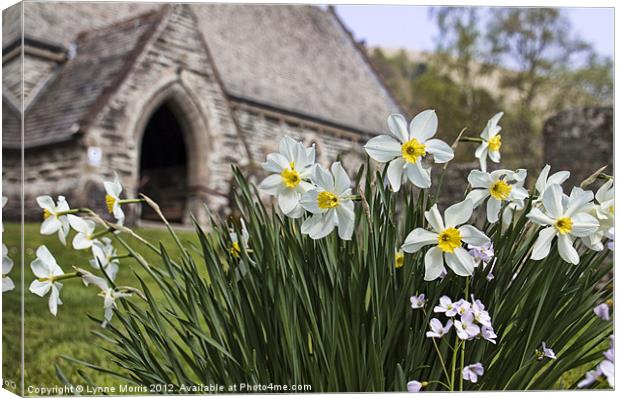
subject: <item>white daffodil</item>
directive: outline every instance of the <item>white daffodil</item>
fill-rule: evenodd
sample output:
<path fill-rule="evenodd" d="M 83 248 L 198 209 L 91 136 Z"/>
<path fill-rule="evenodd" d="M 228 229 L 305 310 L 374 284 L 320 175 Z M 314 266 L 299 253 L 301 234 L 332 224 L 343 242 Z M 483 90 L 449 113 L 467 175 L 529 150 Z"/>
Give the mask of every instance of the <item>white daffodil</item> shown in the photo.
<path fill-rule="evenodd" d="M 14 283 L 8 276 L 12 269 L 14 264 L 12 259 L 8 255 L 8 250 L 5 244 L 3 242 L 2 247 L 2 291 L 3 293 L 14 289 L 15 287 Z"/>
<path fill-rule="evenodd" d="M 241 255 L 242 247 L 246 252 L 250 251 L 249 246 L 249 233 L 247 230 L 245 223 L 243 219 L 241 219 L 241 235 L 240 240 L 237 233 L 232 228 L 229 230 L 229 234 L 231 241 L 230 253 L 235 259 L 239 260 L 238 267 L 235 271 L 236 272 L 237 280 L 240 280 L 247 272 L 247 267 L 244 259 L 241 259 Z"/>
<path fill-rule="evenodd" d="M 100 240 L 93 241 L 92 246 L 93 259 L 90 260 L 90 264 L 93 268 L 102 269 L 111 280 L 114 280 L 119 270 L 119 260 L 116 258 L 117 252 L 109 238 L 104 237 Z"/>
<path fill-rule="evenodd" d="M 66 237 L 70 230 L 67 213 L 71 209 L 64 196 L 58 196 L 57 205 L 50 196 L 40 196 L 35 199 L 38 204 L 43 210 L 43 216 L 44 220 L 40 228 L 40 233 L 44 235 L 50 235 L 57 232 L 59 239 L 63 245 L 66 245 Z"/>
<path fill-rule="evenodd" d="M 101 325 L 101 327 L 105 328 L 112 318 L 114 313 L 113 311 L 117 306 L 116 301 L 120 298 L 130 297 L 133 295 L 128 292 L 115 289 L 109 287 L 105 279 L 96 276 L 84 270 L 78 269 L 82 277 L 83 282 L 87 287 L 90 283 L 96 286 L 102 291 L 98 295 L 104 298 L 104 320 Z"/>
<path fill-rule="evenodd" d="M 112 214 L 119 224 L 121 225 L 124 223 L 125 215 L 121 207 L 122 201 L 120 197 L 123 188 L 122 187 L 118 174 L 115 172 L 113 181 L 104 181 L 104 186 L 106 193 L 105 199 L 107 208 L 109 213 Z"/>
<path fill-rule="evenodd" d="M 570 176 L 570 172 L 566 171 L 560 171 L 553 174 L 549 177 L 551 166 L 547 164 L 541 171 L 536 181 L 535 186 L 538 196 L 537 202 L 542 201 L 542 196 L 545 191 L 549 186 L 554 185 L 560 185 L 566 181 Z"/>
<path fill-rule="evenodd" d="M 387 172 L 387 177 L 394 192 L 399 191 L 403 178 L 407 178 L 416 186 L 420 188 L 429 188 L 431 184 L 431 169 L 423 166 L 422 161 L 426 159 L 428 154 L 432 155 L 435 163 L 445 163 L 453 159 L 454 153 L 451 147 L 441 140 L 432 138 L 436 133 L 438 125 L 438 120 L 434 110 L 426 110 L 413 117 L 408 129 L 406 120 L 402 115 L 396 114 L 390 115 L 388 119 L 388 126 L 392 136 L 382 135 L 370 139 L 364 147 L 370 157 L 380 163 L 390 162 Z"/>
<path fill-rule="evenodd" d="M 401 250 L 397 250 L 396 249 L 395 254 L 394 265 L 396 269 L 401 268 L 404 266 L 405 258 L 404 252 Z"/>
<path fill-rule="evenodd" d="M 425 213 L 425 217 L 432 228 L 432 232 L 419 227 L 409 233 L 402 247 L 405 252 L 412 253 L 419 251 L 423 246 L 434 245 L 425 255 L 425 280 L 430 281 L 438 278 L 445 269 L 444 262 L 459 276 L 468 276 L 472 274 L 476 264 L 475 260 L 462 245 L 463 242 L 477 246 L 484 245 L 490 241 L 486 235 L 476 228 L 470 225 L 462 225 L 470 219 L 473 209 L 473 204 L 471 200 L 466 200 L 451 206 L 446 210 L 443 220 L 436 204 L 430 210 Z"/>
<path fill-rule="evenodd" d="M 301 143 L 296 141 L 289 137 L 285 136 L 280 140 L 279 149 L 279 153 L 272 153 L 267 156 L 267 161 L 262 165 L 265 170 L 269 172 L 274 173 L 265 178 L 259 185 L 259 189 L 269 194 L 277 197 L 279 206 L 283 213 L 292 218 L 300 218 L 303 214 L 303 209 L 300 203 L 300 198 L 304 193 L 313 188 L 313 185 L 307 181 L 311 176 L 315 160 L 315 148 L 305 148 Z"/>
<path fill-rule="evenodd" d="M 49 304 L 49 311 L 56 317 L 58 305 L 62 304 L 60 297 L 60 291 L 63 285 L 55 280 L 64 274 L 62 270 L 51 253 L 49 251 L 46 246 L 40 246 L 36 252 L 37 258 L 31 262 L 31 270 L 38 279 L 34 280 L 29 287 L 29 291 L 43 298 L 50 291 Z"/>
<path fill-rule="evenodd" d="M 499 163 L 501 158 L 500 153 L 500 149 L 502 144 L 500 132 L 502 128 L 498 125 L 499 121 L 503 115 L 503 112 L 499 112 L 492 117 L 487 123 L 484 129 L 480 135 L 482 142 L 475 152 L 475 157 L 479 159 L 481 168 L 482 171 L 486 172 L 487 168 L 487 156 L 492 162 Z"/>
<path fill-rule="evenodd" d="M 549 253 L 553 239 L 558 236 L 558 250 L 562 259 L 573 264 L 579 264 L 579 255 L 573 246 L 574 238 L 583 238 L 595 232 L 599 226 L 597 219 L 586 212 L 588 205 L 593 198 L 593 193 L 589 191 L 584 191 L 579 188 L 574 188 L 569 198 L 564 199 L 561 187 L 557 185 L 551 185 L 545 190 L 542 200 L 544 212 L 537 208 L 532 209 L 527 216 L 532 222 L 546 227 L 539 232 L 538 237 L 533 246 L 531 258 L 535 260 L 540 260 L 546 257 Z"/>
<path fill-rule="evenodd" d="M 614 196 L 613 179 L 610 179 L 598 189 L 595 196 L 596 204 L 594 203 L 589 204 L 587 212 L 598 220 L 599 224 L 599 228 L 593 233 L 581 239 L 587 247 L 593 250 L 598 251 L 603 250 L 604 246 L 602 242 L 603 238 L 607 237 L 609 231 L 614 225 Z"/>
<path fill-rule="evenodd" d="M 249 234 L 246 227 L 245 223 L 243 219 L 241 219 L 241 240 L 238 236 L 232 227 L 229 231 L 229 235 L 231 240 L 231 247 L 229 251 L 234 258 L 239 258 L 241 254 L 241 247 L 243 246 L 244 250 L 249 248 L 248 241 L 249 243 Z"/>
<path fill-rule="evenodd" d="M 87 249 L 92 247 L 94 243 L 97 239 L 95 235 L 95 229 L 96 225 L 94 221 L 90 220 L 86 220 L 79 217 L 72 215 L 68 216 L 69 223 L 71 226 L 77 233 L 74 238 L 72 243 L 74 249 L 79 250 Z"/>
<path fill-rule="evenodd" d="M 512 221 L 512 211 L 523 208 L 523 200 L 529 196 L 528 192 L 523 186 L 527 173 L 525 169 L 520 169 L 515 172 L 501 169 L 490 173 L 477 170 L 472 170 L 467 178 L 472 190 L 466 197 L 473 201 L 474 207 L 478 207 L 488 198 L 486 207 L 487 219 L 489 223 L 496 223 L 499 219 L 499 214 L 502 204 L 516 204 L 512 208 L 507 205 L 508 212 L 503 214 Z"/>
<path fill-rule="evenodd" d="M 344 240 L 350 240 L 353 234 L 355 217 L 350 185 L 350 180 L 346 172 L 339 162 L 334 162 L 331 167 L 331 174 L 318 164 L 314 169 L 312 180 L 317 187 L 304 194 L 300 202 L 303 207 L 314 215 L 304 221 L 301 227 L 301 232 L 308 235 L 313 239 L 319 239 L 325 237 L 337 226 L 339 237 Z"/>

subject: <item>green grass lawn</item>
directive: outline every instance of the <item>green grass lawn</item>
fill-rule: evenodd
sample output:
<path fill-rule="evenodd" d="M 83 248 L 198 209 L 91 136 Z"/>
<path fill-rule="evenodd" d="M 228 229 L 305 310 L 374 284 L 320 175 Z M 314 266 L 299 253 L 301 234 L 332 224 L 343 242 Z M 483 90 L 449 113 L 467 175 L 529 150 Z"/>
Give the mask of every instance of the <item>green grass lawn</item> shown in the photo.
<path fill-rule="evenodd" d="M 58 310 L 58 316 L 54 317 L 48 310 L 48 300 L 34 295 L 27 290 L 34 277 L 30 268 L 30 263 L 35 257 L 35 250 L 41 245 L 46 245 L 56 258 L 58 263 L 65 272 L 72 272 L 72 265 L 94 271 L 87 262 L 91 256 L 90 250 L 76 251 L 70 247 L 70 242 L 66 248 L 59 241 L 57 236 L 43 236 L 39 234 L 39 224 L 32 223 L 25 226 L 25 330 L 25 386 L 51 387 L 61 385 L 55 371 L 55 364 L 60 365 L 64 373 L 73 380 L 77 380 L 74 366 L 59 355 L 65 355 L 95 363 L 105 363 L 108 354 L 94 346 L 104 341 L 91 333 L 101 329 L 99 325 L 88 318 L 86 314 L 91 314 L 99 318 L 103 317 L 103 302 L 95 286 L 85 287 L 79 279 L 72 279 L 65 281 L 61 293 L 61 298 L 64 303 Z M 3 294 L 3 375 L 5 380 L 19 381 L 20 292 L 19 285 L 16 290 Z M 17 286 L 19 279 L 19 259 L 20 225 L 5 223 L 3 239 L 15 264 L 11 275 Z M 116 283 L 120 285 L 140 286 L 131 270 L 135 271 L 141 276 L 146 276 L 146 272 L 133 259 L 123 259 Z M 137 233 L 153 243 L 162 242 L 173 258 L 177 257 L 178 251 L 167 231 L 163 229 L 136 229 Z M 117 385 L 122 382 L 109 376 L 95 372 L 88 372 L 96 385 Z M 131 247 L 141 248 L 140 252 L 150 264 L 157 266 L 160 258 L 136 241 Z M 197 242 L 195 234 L 190 232 L 178 232 L 182 241 Z M 125 253 L 118 243 L 117 246 L 119 254 Z"/>

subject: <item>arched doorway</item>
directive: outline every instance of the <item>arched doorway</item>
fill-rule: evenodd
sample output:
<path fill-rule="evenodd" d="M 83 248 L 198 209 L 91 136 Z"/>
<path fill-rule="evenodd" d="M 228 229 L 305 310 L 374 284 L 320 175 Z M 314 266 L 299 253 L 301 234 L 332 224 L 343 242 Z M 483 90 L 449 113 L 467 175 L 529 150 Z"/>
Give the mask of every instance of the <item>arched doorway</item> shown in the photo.
<path fill-rule="evenodd" d="M 139 176 L 139 190 L 157 203 L 169 222 L 183 223 L 186 210 L 188 194 L 188 150 L 182 123 L 171 102 L 164 102 L 153 113 L 147 123 L 142 137 Z M 148 206 L 142 206 L 141 218 L 147 220 L 160 221 L 159 216 Z"/>

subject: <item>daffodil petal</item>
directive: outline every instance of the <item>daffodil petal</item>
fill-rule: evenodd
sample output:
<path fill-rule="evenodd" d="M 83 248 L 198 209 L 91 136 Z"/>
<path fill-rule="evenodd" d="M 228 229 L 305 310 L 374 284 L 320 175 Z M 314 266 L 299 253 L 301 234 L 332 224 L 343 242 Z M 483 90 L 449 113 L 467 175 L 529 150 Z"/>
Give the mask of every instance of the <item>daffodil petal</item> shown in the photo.
<path fill-rule="evenodd" d="M 440 213 L 438 209 L 437 204 L 434 204 L 429 211 L 425 211 L 425 217 L 426 219 L 432 227 L 435 232 L 440 233 L 445 229 L 444 223 Z"/>
<path fill-rule="evenodd" d="M 470 199 L 466 199 L 463 201 L 455 204 L 447 208 L 444 214 L 445 226 L 446 228 L 455 227 L 459 225 L 463 224 L 469 220 L 472 214 L 473 210 L 473 201 Z"/>
<path fill-rule="evenodd" d="M 49 250 L 45 245 L 44 245 L 37 247 L 36 254 L 37 258 L 41 259 L 47 266 L 48 269 L 52 269 L 53 267 L 57 265 L 56 259 L 53 256 Z"/>
<path fill-rule="evenodd" d="M 550 217 L 543 213 L 540 209 L 536 208 L 533 208 L 527 215 L 526 217 L 530 219 L 533 222 L 540 225 L 552 225 L 555 221 Z"/>
<path fill-rule="evenodd" d="M 52 285 L 48 282 L 42 282 L 38 280 L 34 280 L 31 284 L 29 288 L 29 291 L 41 297 L 44 297 L 49 291 Z"/>
<path fill-rule="evenodd" d="M 577 212 L 581 211 L 584 206 L 594 199 L 594 195 L 592 191 L 585 191 L 580 188 L 575 187 L 571 193 L 568 201 L 566 210 L 565 215 L 570 217 Z"/>
<path fill-rule="evenodd" d="M 562 196 L 562 188 L 558 185 L 552 185 L 548 186 L 542 196 L 543 204 L 548 213 L 555 219 L 559 218 L 563 215 Z"/>
<path fill-rule="evenodd" d="M 493 184 L 493 180 L 489 174 L 485 172 L 478 170 L 472 170 L 469 175 L 467 179 L 472 188 L 488 188 Z"/>
<path fill-rule="evenodd" d="M 283 189 L 278 196 L 278 203 L 280 208 L 285 215 L 293 211 L 299 202 L 299 196 L 297 192 L 293 189 Z"/>
<path fill-rule="evenodd" d="M 405 167 L 406 174 L 410 181 L 416 186 L 420 188 L 429 188 L 431 185 L 431 180 L 430 169 L 424 169 L 421 164 L 421 162 L 414 163 L 408 163 Z"/>
<path fill-rule="evenodd" d="M 37 203 L 41 208 L 46 209 L 52 212 L 55 208 L 55 204 L 53 200 L 50 196 L 46 195 L 42 196 L 40 196 L 36 198 Z"/>
<path fill-rule="evenodd" d="M 599 223 L 597 219 L 589 214 L 583 213 L 578 213 L 571 218 L 573 223 L 571 229 L 570 234 L 577 237 L 584 237 L 594 233 L 599 227 Z"/>
<path fill-rule="evenodd" d="M 351 206 L 343 204 L 337 207 L 336 211 L 338 219 L 338 234 L 341 239 L 346 240 L 351 240 L 354 230 L 354 213 L 353 209 L 352 202 L 348 202 Z"/>
<path fill-rule="evenodd" d="M 444 163 L 448 162 L 454 158 L 454 152 L 450 146 L 444 142 L 438 139 L 431 139 L 425 142 L 426 147 L 426 151 L 432 154 L 436 163 Z"/>
<path fill-rule="evenodd" d="M 463 225 L 458 228 L 461 238 L 465 243 L 470 244 L 476 246 L 481 246 L 489 242 L 490 240 L 485 234 L 475 227 L 470 225 Z"/>
<path fill-rule="evenodd" d="M 281 154 L 277 153 L 272 153 L 267 155 L 266 162 L 262 164 L 263 169 L 269 172 L 280 174 L 284 169 L 290 167 L 290 161 L 285 157 Z"/>
<path fill-rule="evenodd" d="M 380 135 L 369 140 L 364 147 L 369 156 L 376 161 L 381 163 L 385 163 L 397 157 L 401 156 L 402 152 L 401 148 L 402 144 L 397 141 L 392 137 L 385 135 Z"/>
<path fill-rule="evenodd" d="M 453 253 L 445 253 L 445 257 L 446 263 L 457 275 L 462 276 L 467 276 L 472 275 L 475 267 L 475 262 L 473 258 L 466 250 L 461 247 L 455 248 Z"/>
<path fill-rule="evenodd" d="M 425 255 L 425 272 L 424 281 L 431 281 L 437 279 L 445 270 L 442 250 L 436 246 L 427 251 Z"/>
<path fill-rule="evenodd" d="M 434 136 L 437 130 L 438 126 L 438 119 L 436 114 L 434 110 L 425 110 L 415 116 L 410 123 L 409 128 L 410 136 L 409 134 L 410 139 L 415 138 L 421 143 L 425 143 L 428 139 Z"/>
<path fill-rule="evenodd" d="M 549 254 L 551 246 L 553 239 L 556 235 L 555 227 L 551 226 L 540 231 L 537 239 L 533 246 L 531 257 L 531 259 L 536 260 L 540 260 L 544 258 Z"/>
<path fill-rule="evenodd" d="M 81 233 L 79 233 L 75 235 L 75 236 L 72 243 L 75 250 L 81 250 L 90 248 L 92 245 L 92 240 L 88 239 L 85 234 Z"/>
<path fill-rule="evenodd" d="M 490 223 L 494 223 L 498 221 L 499 219 L 499 213 L 501 206 L 502 202 L 490 196 L 487 202 L 487 219 Z"/>
<path fill-rule="evenodd" d="M 304 209 L 314 214 L 322 213 L 324 210 L 318 207 L 318 196 L 319 192 L 316 188 L 305 193 L 301 198 L 300 203 Z"/>
<path fill-rule="evenodd" d="M 407 127 L 407 121 L 402 115 L 398 114 L 393 114 L 389 116 L 387 121 L 390 132 L 396 139 L 403 143 L 409 140 L 409 133 Z"/>
<path fill-rule="evenodd" d="M 416 228 L 408 234 L 401 248 L 404 251 L 408 253 L 414 253 L 418 251 L 423 247 L 430 244 L 436 244 L 438 240 L 438 234 L 434 232 L 428 231 L 422 228 Z"/>
<path fill-rule="evenodd" d="M 559 235 L 558 242 L 558 250 L 561 258 L 567 262 L 573 264 L 578 264 L 580 260 L 577 252 L 573 246 L 573 242 L 568 234 Z"/>
<path fill-rule="evenodd" d="M 387 178 L 394 192 L 398 192 L 401 186 L 404 169 L 405 160 L 401 156 L 391 161 L 388 166 L 387 173 Z"/>
<path fill-rule="evenodd" d="M 334 190 L 337 195 L 342 194 L 346 190 L 350 188 L 351 182 L 349 177 L 340 162 L 334 162 L 331 167 L 331 171 L 334 177 Z"/>
<path fill-rule="evenodd" d="M 56 233 L 62 226 L 61 222 L 59 220 L 56 216 L 49 216 L 49 217 L 45 219 L 42 223 L 40 227 L 40 233 L 43 235 L 50 235 Z"/>
<path fill-rule="evenodd" d="M 280 193 L 283 188 L 283 182 L 282 177 L 278 174 L 272 174 L 267 177 L 259 184 L 258 188 L 263 191 L 271 195 L 276 196 Z"/>
<path fill-rule="evenodd" d="M 334 185 L 334 180 L 331 174 L 321 166 L 317 165 L 314 172 L 313 181 L 317 186 L 327 191 L 334 193 L 335 188 Z"/>

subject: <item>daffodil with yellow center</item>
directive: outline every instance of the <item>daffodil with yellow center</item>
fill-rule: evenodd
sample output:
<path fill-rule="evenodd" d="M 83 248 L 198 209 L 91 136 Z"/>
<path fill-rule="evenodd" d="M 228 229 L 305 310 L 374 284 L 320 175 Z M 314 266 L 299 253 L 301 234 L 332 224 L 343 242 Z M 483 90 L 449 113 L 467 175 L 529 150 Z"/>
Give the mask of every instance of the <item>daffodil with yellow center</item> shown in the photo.
<path fill-rule="evenodd" d="M 563 260 L 571 264 L 579 264 L 580 256 L 574 246 L 574 241 L 578 238 L 585 239 L 596 232 L 600 224 L 594 215 L 589 214 L 594 196 L 592 192 L 574 187 L 569 196 L 564 195 L 560 185 L 554 184 L 546 188 L 542 196 L 541 207 L 532 208 L 527 217 L 533 222 L 544 227 L 538 233 L 538 237 L 533 246 L 530 258 L 534 260 L 543 260 L 550 252 L 553 242 L 557 237 L 557 249 L 560 256 Z"/>
<path fill-rule="evenodd" d="M 573 228 L 573 222 L 571 218 L 569 217 L 562 217 L 558 219 L 557 219 L 554 225 L 557 230 L 560 234 L 566 234 L 571 232 Z"/>
<path fill-rule="evenodd" d="M 490 196 L 498 200 L 502 201 L 508 199 L 509 196 L 512 189 L 512 186 L 502 180 L 498 180 L 493 183 L 489 189 Z"/>
<path fill-rule="evenodd" d="M 500 149 L 502 144 L 501 137 L 502 136 L 498 134 L 489 139 L 488 143 L 489 151 L 494 152 L 499 152 Z"/>
<path fill-rule="evenodd" d="M 280 174 L 283 182 L 286 187 L 291 188 L 296 188 L 300 184 L 301 180 L 300 174 L 295 168 L 295 162 L 291 162 L 289 165 L 289 168 L 284 169 Z"/>
<path fill-rule="evenodd" d="M 301 224 L 301 233 L 306 234 L 312 239 L 321 239 L 328 235 L 337 227 L 339 237 L 344 240 L 351 240 L 354 231 L 355 217 L 353 198 L 350 187 L 351 182 L 340 162 L 334 162 L 329 171 L 318 165 L 314 168 L 312 181 L 316 184 L 316 188 L 310 190 L 303 195 L 300 201 L 301 207 L 313 214 Z"/>
<path fill-rule="evenodd" d="M 495 163 L 499 163 L 501 158 L 500 149 L 502 144 L 499 132 L 503 129 L 498 125 L 499 121 L 503 115 L 503 111 L 494 115 L 487 123 L 484 129 L 480 135 L 481 143 L 477 148 L 475 152 L 475 157 L 479 159 L 481 171 L 486 172 L 487 170 L 487 158 Z"/>
<path fill-rule="evenodd" d="M 402 155 L 406 162 L 411 163 L 415 163 L 422 157 L 426 154 L 426 146 L 418 141 L 417 139 L 413 138 L 412 139 L 402 144 L 401 149 Z"/>
<path fill-rule="evenodd" d="M 523 187 L 528 172 L 524 169 L 519 169 L 515 171 L 500 169 L 489 173 L 479 170 L 472 170 L 468 177 L 468 181 L 472 189 L 466 197 L 473 201 L 475 208 L 486 202 L 486 218 L 489 223 L 494 223 L 499 221 L 500 210 L 504 207 L 502 215 L 502 224 L 503 228 L 512 222 L 513 212 L 524 208 L 524 200 L 529 196 L 529 192 Z"/>
<path fill-rule="evenodd" d="M 444 252 L 450 253 L 454 253 L 455 248 L 462 246 L 461 237 L 459 230 L 453 227 L 450 227 L 441 232 L 438 236 L 438 242 L 437 246 Z"/>
<path fill-rule="evenodd" d="M 334 194 L 327 191 L 323 191 L 318 193 L 317 199 L 318 203 L 318 207 L 322 209 L 331 209 L 339 205 L 339 201 L 338 197 Z"/>
<path fill-rule="evenodd" d="M 46 195 L 37 197 L 37 204 L 44 210 L 42 211 L 43 221 L 39 232 L 44 235 L 49 235 L 57 233 L 62 244 L 66 244 L 66 237 L 69 232 L 70 228 L 67 218 L 67 214 L 77 211 L 70 209 L 69 205 L 63 196 L 59 196 L 56 204 L 51 197 Z"/>
<path fill-rule="evenodd" d="M 369 156 L 374 160 L 381 163 L 388 163 L 386 177 L 394 192 L 399 191 L 403 182 L 409 181 L 419 188 L 426 189 L 432 186 L 431 173 L 432 163 L 446 163 L 453 159 L 454 151 L 448 144 L 434 137 L 438 128 L 438 119 L 434 110 L 425 110 L 414 117 L 409 124 L 403 116 L 398 114 L 389 115 L 387 123 L 391 135 L 379 135 L 370 139 L 364 147 Z"/>
<path fill-rule="evenodd" d="M 473 210 L 473 203 L 469 198 L 462 202 L 452 205 L 441 215 L 436 204 L 431 207 L 424 215 L 430 229 L 416 228 L 408 234 L 401 248 L 404 252 L 415 253 L 419 251 L 425 246 L 433 245 L 424 255 L 425 272 L 424 280 L 431 281 L 439 278 L 447 272 L 445 266 L 450 267 L 459 276 L 471 276 L 477 264 L 474 258 L 461 244 L 466 243 L 470 245 L 478 246 L 489 244 L 490 240 L 484 233 L 473 226 L 466 224 L 471 217 Z"/>
<path fill-rule="evenodd" d="M 116 220 L 118 224 L 123 224 L 125 217 L 124 213 L 121 207 L 121 204 L 130 203 L 140 200 L 121 200 L 120 198 L 122 191 L 122 187 L 119 176 L 114 172 L 114 181 L 104 181 L 104 187 L 106 192 L 105 201 L 108 212 L 113 215 Z"/>
<path fill-rule="evenodd" d="M 108 212 L 111 214 L 113 213 L 115 204 L 117 203 L 117 199 L 111 195 L 107 194 L 105 197 L 105 200 Z"/>
<path fill-rule="evenodd" d="M 239 258 L 241 253 L 241 249 L 239 244 L 236 240 L 235 242 L 233 242 L 231 247 L 230 250 L 229 249 L 231 255 L 236 258 Z"/>
<path fill-rule="evenodd" d="M 395 254 L 395 268 L 399 268 L 403 267 L 405 259 L 405 256 L 403 251 L 397 251 Z"/>
<path fill-rule="evenodd" d="M 259 185 L 259 189 L 263 192 L 276 197 L 280 208 L 285 215 L 292 218 L 299 218 L 304 214 L 304 210 L 299 203 L 302 195 L 309 190 L 313 188 L 313 184 L 309 181 L 315 165 L 315 147 L 307 148 L 301 143 L 289 137 L 283 137 L 280 142 L 279 147 L 279 152 L 268 154 L 266 162 L 262 164 L 263 169 L 270 173 Z"/>

